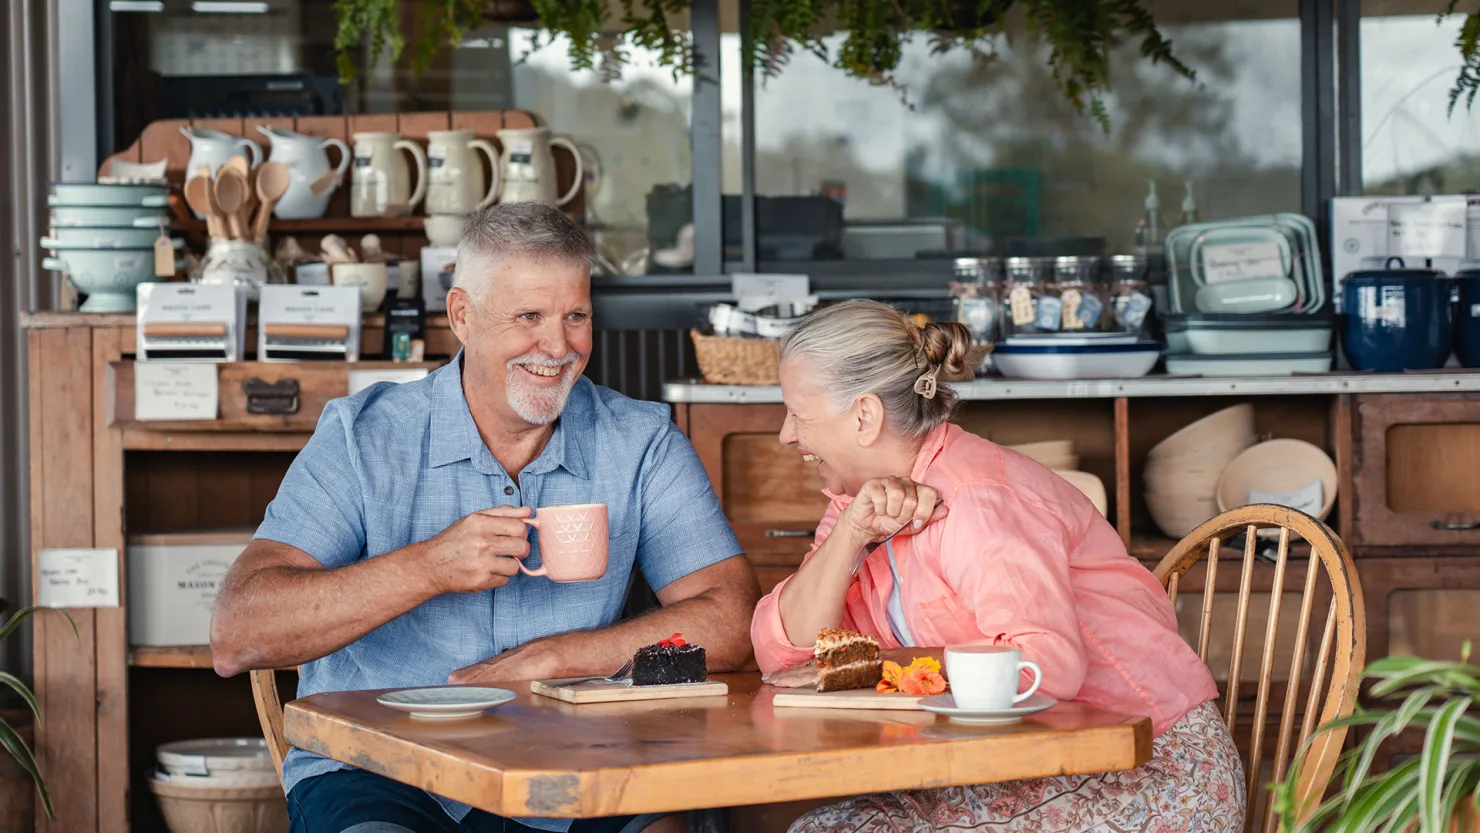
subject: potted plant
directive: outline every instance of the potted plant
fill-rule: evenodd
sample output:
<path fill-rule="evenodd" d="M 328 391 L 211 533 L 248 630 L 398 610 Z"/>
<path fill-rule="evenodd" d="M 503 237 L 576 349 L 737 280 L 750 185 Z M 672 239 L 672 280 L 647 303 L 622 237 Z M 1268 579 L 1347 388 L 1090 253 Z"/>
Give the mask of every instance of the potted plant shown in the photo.
<path fill-rule="evenodd" d="M 0 746 L 8 755 L 8 760 L 0 758 L 0 800 L 0 805 L 7 808 L 0 830 L 21 830 L 31 828 L 24 820 L 33 814 L 32 794 L 38 791 L 48 819 L 54 817 L 53 806 L 42 776 L 37 766 L 29 741 L 33 736 L 31 720 L 39 724 L 41 718 L 39 706 L 29 685 L 18 676 L 0 670 L 0 712 Z M 17 631 L 24 620 L 37 611 L 54 609 L 35 606 L 16 611 L 0 629 L 0 643 Z M 11 604 L 0 598 L 0 615 L 9 609 Z M 76 625 L 64 611 L 57 611 L 63 614 L 76 632 Z M 19 708 L 8 708 L 12 702 Z"/>
<path fill-rule="evenodd" d="M 988 58 L 1010 8 L 1018 7 L 1029 30 L 1049 46 L 1048 61 L 1059 90 L 1082 113 L 1087 107 L 1104 126 L 1109 124 L 1103 97 L 1110 89 L 1110 51 L 1124 40 L 1139 39 L 1141 56 L 1194 80 L 1196 73 L 1175 56 L 1142 0 L 742 0 L 748 4 L 748 35 L 741 54 L 744 69 L 760 69 L 765 77 L 778 74 L 798 48 L 816 54 L 850 76 L 899 89 L 895 76 L 906 42 L 924 34 L 936 53 L 959 49 Z M 688 10 L 690 0 L 620 0 L 620 15 L 614 15 L 605 0 L 424 0 L 417 8 L 432 12 L 419 18 L 420 35 L 411 68 L 420 73 L 446 43 L 458 44 L 464 32 L 489 19 L 507 20 L 520 17 L 515 7 L 528 3 L 546 33 L 544 43 L 558 35 L 569 39 L 572 66 L 578 69 L 599 69 L 608 78 L 618 77 L 633 45 L 656 52 L 659 63 L 682 75 L 694 71 L 689 33 L 673 23 Z M 336 0 L 336 46 L 341 74 L 347 81 L 356 74 L 355 52 L 368 36 L 371 65 L 385 52 L 398 61 L 407 43 L 401 30 L 401 0 Z M 848 33 L 833 51 L 818 32 L 833 28 Z"/>
<path fill-rule="evenodd" d="M 1480 721 L 1472 708 L 1480 695 L 1480 668 L 1469 664 L 1470 643 L 1465 642 L 1459 663 L 1412 657 L 1389 657 L 1371 662 L 1364 671 L 1364 677 L 1374 683 L 1369 694 L 1386 705 L 1365 708 L 1359 705 L 1352 715 L 1320 728 L 1316 734 L 1341 725 L 1370 727 L 1368 734 L 1340 757 L 1332 777 L 1331 797 L 1313 807 L 1298 805 L 1296 798 L 1297 772 L 1274 787 L 1276 808 L 1281 818 L 1281 829 L 1298 833 L 1316 830 L 1347 831 L 1411 831 L 1434 833 L 1471 829 L 1480 805 Z M 1409 728 L 1424 731 L 1422 753 L 1378 774 L 1372 770 L 1381 746 Z"/>

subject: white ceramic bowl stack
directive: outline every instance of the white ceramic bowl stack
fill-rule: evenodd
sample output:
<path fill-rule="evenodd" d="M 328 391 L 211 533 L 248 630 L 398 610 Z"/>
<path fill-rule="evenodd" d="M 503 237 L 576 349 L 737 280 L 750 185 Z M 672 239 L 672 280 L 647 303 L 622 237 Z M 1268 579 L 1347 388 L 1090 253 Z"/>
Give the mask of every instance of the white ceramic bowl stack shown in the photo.
<path fill-rule="evenodd" d="M 1173 538 L 1180 538 L 1219 513 L 1218 484 L 1225 470 L 1237 457 L 1256 443 L 1253 406 L 1246 403 L 1221 410 L 1185 426 L 1156 445 L 1148 454 L 1143 472 L 1144 496 L 1153 520 L 1163 533 Z"/>
<path fill-rule="evenodd" d="M 87 296 L 79 311 L 92 313 L 133 312 L 136 308 L 136 286 L 155 280 L 153 245 L 163 229 L 167 234 L 171 224 L 167 213 L 168 185 L 148 183 L 96 183 L 54 182 L 49 193 L 50 231 L 39 243 L 51 254 L 42 261 L 46 270 L 62 272 L 78 292 Z M 172 241 L 175 250 L 183 246 L 182 239 Z"/>
<path fill-rule="evenodd" d="M 260 738 L 223 738 L 181 741 L 162 745 L 157 749 L 158 769 L 150 783 L 171 833 L 286 833 L 288 826 L 286 800 L 264 740 Z"/>

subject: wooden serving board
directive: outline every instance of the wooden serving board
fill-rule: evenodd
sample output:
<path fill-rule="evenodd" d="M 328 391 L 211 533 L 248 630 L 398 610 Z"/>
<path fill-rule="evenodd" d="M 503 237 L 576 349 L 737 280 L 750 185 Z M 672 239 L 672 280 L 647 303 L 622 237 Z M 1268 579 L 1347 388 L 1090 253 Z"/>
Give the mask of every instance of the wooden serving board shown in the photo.
<path fill-rule="evenodd" d="M 812 688 L 779 689 L 772 700 L 775 707 L 792 707 L 883 710 L 918 710 L 918 702 L 924 697 L 899 693 L 883 693 L 868 689 L 863 689 L 827 692 L 819 692 Z"/>
<path fill-rule="evenodd" d="M 571 703 L 602 703 L 696 697 L 724 696 L 728 694 L 728 685 L 721 681 L 710 680 L 704 683 L 652 686 L 635 686 L 627 682 L 592 681 L 569 686 L 557 687 L 561 680 L 533 681 L 529 684 L 531 693 Z"/>

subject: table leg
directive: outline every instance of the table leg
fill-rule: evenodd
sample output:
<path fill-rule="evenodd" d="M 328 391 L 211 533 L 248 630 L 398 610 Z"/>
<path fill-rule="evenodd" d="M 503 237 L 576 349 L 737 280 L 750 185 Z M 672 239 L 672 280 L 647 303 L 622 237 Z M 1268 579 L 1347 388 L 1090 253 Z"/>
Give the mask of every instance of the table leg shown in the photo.
<path fill-rule="evenodd" d="M 730 833 L 730 812 L 728 808 L 719 809 L 693 810 L 688 812 L 688 828 L 691 833 Z"/>

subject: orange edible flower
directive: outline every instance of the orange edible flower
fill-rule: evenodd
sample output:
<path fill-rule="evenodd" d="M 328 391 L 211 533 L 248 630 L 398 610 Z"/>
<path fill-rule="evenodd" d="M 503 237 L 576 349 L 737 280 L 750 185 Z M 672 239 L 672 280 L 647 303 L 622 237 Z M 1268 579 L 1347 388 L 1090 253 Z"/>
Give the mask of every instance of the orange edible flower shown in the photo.
<path fill-rule="evenodd" d="M 888 693 L 900 692 L 913 695 L 932 695 L 942 693 L 948 685 L 940 673 L 940 662 L 927 656 L 914 659 L 908 667 L 902 667 L 893 661 L 884 661 L 883 666 L 883 677 L 876 687 L 877 692 Z"/>

